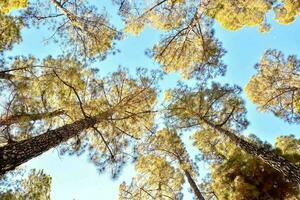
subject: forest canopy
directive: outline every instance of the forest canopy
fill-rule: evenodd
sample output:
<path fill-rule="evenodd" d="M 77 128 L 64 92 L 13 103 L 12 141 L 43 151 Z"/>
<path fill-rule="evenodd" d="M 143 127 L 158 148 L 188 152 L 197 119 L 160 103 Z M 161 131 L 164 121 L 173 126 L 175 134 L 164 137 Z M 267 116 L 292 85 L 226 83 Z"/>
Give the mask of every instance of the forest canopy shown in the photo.
<path fill-rule="evenodd" d="M 114 0 L 103 2 L 79 0 L 1 0 L 0 8 L 0 200 L 52 200 L 52 188 L 64 188 L 52 171 L 35 167 L 31 162 L 50 155 L 52 150 L 56 150 L 54 162 L 69 156 L 75 159 L 87 158 L 86 165 L 93 164 L 95 171 L 99 172 L 96 179 L 103 179 L 103 173 L 107 173 L 120 184 L 114 191 L 114 197 L 120 200 L 177 200 L 193 198 L 199 200 L 260 200 L 300 200 L 300 140 L 299 136 L 300 112 L 300 60 L 298 52 L 290 53 L 276 47 L 282 47 L 279 42 L 266 49 L 257 60 L 252 60 L 257 43 L 237 50 L 248 52 L 247 59 L 255 66 L 239 66 L 238 70 L 229 62 L 226 54 L 232 51 L 219 35 L 218 30 L 234 35 L 239 32 L 246 35 L 254 26 L 258 38 L 272 33 L 272 27 L 286 29 L 296 23 L 300 10 L 300 1 L 294 0 L 139 0 Z M 279 129 L 271 135 L 269 129 L 259 130 L 265 122 Z M 66 169 L 56 168 L 57 172 L 68 173 L 74 166 L 70 163 Z M 126 173 L 127 178 L 120 180 L 130 165 L 134 172 Z M 133 53 L 135 57 L 119 56 L 124 52 Z M 137 41 L 133 46 L 126 47 L 126 41 Z M 84 176 L 87 168 L 77 172 Z M 234 70 L 235 79 L 228 76 Z M 261 117 L 256 120 L 248 114 Z M 250 74 L 246 68 L 253 69 Z M 237 62 L 245 58 L 241 56 Z"/>

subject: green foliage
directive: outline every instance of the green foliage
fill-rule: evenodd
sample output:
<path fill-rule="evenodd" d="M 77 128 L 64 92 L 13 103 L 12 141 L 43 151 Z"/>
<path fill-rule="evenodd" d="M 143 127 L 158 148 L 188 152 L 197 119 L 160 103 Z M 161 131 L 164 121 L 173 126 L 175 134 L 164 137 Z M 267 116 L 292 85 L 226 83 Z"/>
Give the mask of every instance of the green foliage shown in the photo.
<path fill-rule="evenodd" d="M 222 62 L 221 59 L 225 52 L 220 43 L 214 36 L 211 20 L 203 15 L 202 10 L 196 2 L 187 3 L 187 1 L 170 1 L 165 0 L 159 1 L 153 0 L 143 4 L 136 4 L 142 6 L 127 6 L 126 10 L 121 10 L 125 20 L 125 32 L 131 33 L 137 35 L 143 30 L 145 25 L 147 25 L 165 32 L 160 42 L 153 47 L 154 48 L 147 53 L 152 57 L 161 65 L 164 71 L 168 73 L 173 72 L 180 72 L 185 79 L 195 77 L 201 79 L 211 78 L 217 75 L 224 75 L 226 67 Z M 127 5 L 131 5 L 127 1 Z"/>
<path fill-rule="evenodd" d="M 211 88 L 204 85 L 194 88 L 190 88 L 182 84 L 179 88 L 169 91 L 172 96 L 167 103 L 168 103 L 168 108 L 166 114 L 167 119 L 176 127 L 181 128 L 199 127 L 203 129 L 207 128 L 203 120 L 209 121 L 226 129 L 229 129 L 237 131 L 241 131 L 247 127 L 248 123 L 245 117 L 246 109 L 243 100 L 239 96 L 241 90 L 238 86 L 221 85 L 217 83 L 212 83 Z"/>
<path fill-rule="evenodd" d="M 31 200 L 35 199 L 40 200 L 50 200 L 51 182 L 51 177 L 47 175 L 42 171 L 38 171 L 34 169 L 29 172 L 28 177 L 24 178 L 19 182 L 21 183 L 11 190 L 5 191 L 0 191 L 0 199 L 3 200 Z"/>
<path fill-rule="evenodd" d="M 167 197 L 173 199 L 180 199 L 184 196 L 181 192 L 185 176 L 190 186 L 194 193 L 197 187 L 196 182 L 196 178 L 198 173 L 194 164 L 190 158 L 182 140 L 175 130 L 170 130 L 165 128 L 152 135 L 148 136 L 145 141 L 140 143 L 137 148 L 137 153 L 138 159 L 135 166 L 138 173 L 138 175 L 134 178 L 129 186 L 124 183 L 120 185 L 120 191 L 119 195 L 120 199 L 129 199 L 134 197 L 138 199 L 164 199 Z M 163 193 L 161 197 L 155 193 L 156 189 L 154 188 L 162 189 Z M 192 181 L 196 185 L 190 185 Z M 169 187 L 163 188 L 164 184 Z"/>
<path fill-rule="evenodd" d="M 260 111 L 268 111 L 274 113 L 278 117 L 282 118 L 286 121 L 293 123 L 300 123 L 300 61 L 294 55 L 288 56 L 286 60 L 282 52 L 275 50 L 267 50 L 262 57 L 260 61 L 256 66 L 257 74 L 252 77 L 247 85 L 245 89 L 247 94 L 251 101 L 255 103 Z"/>
<path fill-rule="evenodd" d="M 276 138 L 275 145 L 277 151 L 278 151 L 277 153 L 283 156 L 294 163 L 299 164 L 300 162 L 300 139 L 298 139 L 293 135 L 290 135 L 286 136 L 280 136 Z"/>
<path fill-rule="evenodd" d="M 76 0 L 64 2 L 53 0 L 45 2 L 38 0 L 28 6 L 30 7 L 23 13 L 23 18 L 30 23 L 37 26 L 41 24 L 47 24 L 54 32 L 50 39 L 54 39 L 54 41 L 58 41 L 62 44 L 65 51 L 74 54 L 75 57 L 82 56 L 86 58 L 92 58 L 97 56 L 103 59 L 113 47 L 113 40 L 120 39 L 120 34 L 114 27 L 110 25 L 105 11 L 100 13 L 95 7 L 96 6 L 89 5 L 87 1 L 76 1 Z M 59 39 L 55 39 L 57 35 Z"/>
<path fill-rule="evenodd" d="M 152 0 L 142 4 L 140 0 L 130 1 L 124 0 L 117 2 L 122 5 L 121 9 L 121 13 L 125 18 L 126 27 L 124 31 L 136 34 L 140 33 L 146 25 L 166 31 L 177 28 L 186 21 L 189 16 L 190 12 L 196 9 L 200 11 L 205 15 L 215 20 L 222 25 L 222 27 L 228 30 L 235 31 L 245 27 L 258 27 L 260 32 L 268 32 L 271 27 L 267 22 L 267 14 L 274 10 L 276 16 L 275 19 L 279 24 L 288 24 L 294 21 L 300 12 L 300 5 L 299 1 L 289 0 L 259 0 L 255 1 L 235 0 L 210 0 L 184 0 L 178 1 L 160 0 Z"/>
<path fill-rule="evenodd" d="M 9 129 L 5 125 L 7 132 L 1 133 L 2 137 L 7 140 L 2 143 L 8 143 L 12 140 L 19 141 L 40 134 L 45 131 L 63 126 L 84 118 L 95 116 L 108 111 L 114 113 L 110 118 L 104 119 L 94 127 L 73 138 L 61 147 L 61 153 L 80 154 L 84 151 L 88 151 L 91 161 L 102 171 L 108 168 L 112 169 L 112 176 L 117 175 L 122 165 L 129 159 L 125 152 L 133 146 L 130 143 L 140 138 L 147 129 L 151 129 L 153 125 L 154 115 L 153 108 L 156 102 L 156 90 L 155 85 L 159 77 L 157 73 L 148 74 L 146 70 L 139 69 L 135 78 L 129 77 L 126 70 L 121 69 L 100 80 L 92 70 L 87 68 L 78 61 L 68 56 L 57 57 L 59 58 L 48 57 L 41 62 L 33 57 L 25 58 L 22 57 L 16 58 L 11 67 L 10 75 L 12 75 L 11 80 L 7 83 L 12 94 L 6 101 L 7 108 L 6 113 L 13 117 L 16 116 L 27 116 L 9 125 Z M 31 118 L 39 114 L 42 115 L 38 118 Z M 58 114 L 49 114 L 54 112 L 58 112 Z M 7 116 L 3 112 L 2 117 Z"/>
<path fill-rule="evenodd" d="M 198 131 L 193 137 L 196 146 L 200 149 L 204 159 L 212 162 L 211 169 L 210 181 L 206 182 L 203 186 L 206 190 L 214 193 L 219 200 L 240 199 L 254 200 L 255 199 L 285 199 L 290 200 L 299 198 L 300 192 L 299 187 L 294 183 L 289 182 L 278 172 L 269 166 L 263 163 L 259 158 L 249 155 L 234 145 L 228 140 L 221 137 L 212 130 L 208 130 L 204 131 Z M 276 149 L 283 155 L 295 163 L 299 163 L 300 159 L 299 154 L 299 141 L 293 136 L 282 136 L 277 138 Z M 258 138 L 252 136 L 244 139 L 266 148 L 270 148 L 270 146 L 261 142 Z M 292 157 L 289 155 L 299 155 Z M 289 148 L 289 152 L 285 149 Z"/>
<path fill-rule="evenodd" d="M 21 41 L 21 36 L 20 29 L 21 29 L 23 25 L 21 21 L 18 18 L 4 15 L 0 13 L 0 33 L 1 31 L 0 38 L 0 52 L 1 54 L 4 50 L 8 50 L 12 49 L 13 44 L 18 43 Z"/>
<path fill-rule="evenodd" d="M 185 80 L 186 79 L 194 77 L 201 79 L 213 78 L 217 75 L 224 75 L 226 67 L 221 60 L 226 51 L 222 48 L 221 43 L 217 40 L 214 37 L 210 22 L 200 24 L 196 24 L 192 27 L 188 24 L 175 31 L 169 33 L 157 44 L 153 48 L 151 54 L 158 63 L 162 65 L 163 70 L 168 73 L 173 72 L 180 72 Z"/>
<path fill-rule="evenodd" d="M 159 199 L 163 200 L 172 199 L 179 199 L 182 186 L 184 180 L 182 174 L 177 170 L 173 167 L 164 159 L 160 157 L 153 155 L 146 155 L 148 156 L 143 156 L 138 159 L 135 166 L 137 173 L 137 175 L 130 185 L 126 185 L 126 183 L 122 183 L 119 188 L 119 200 L 131 199 L 134 200 Z"/>

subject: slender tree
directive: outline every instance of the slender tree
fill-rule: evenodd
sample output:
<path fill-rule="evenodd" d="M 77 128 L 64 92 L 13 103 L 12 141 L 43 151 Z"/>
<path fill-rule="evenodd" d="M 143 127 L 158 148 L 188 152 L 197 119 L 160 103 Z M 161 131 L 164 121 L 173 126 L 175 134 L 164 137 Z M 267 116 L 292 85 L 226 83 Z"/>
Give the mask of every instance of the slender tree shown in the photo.
<path fill-rule="evenodd" d="M 211 172 L 210 179 L 204 184 L 203 184 L 206 189 L 206 194 L 214 194 L 219 200 L 232 199 L 247 199 L 251 200 L 258 199 L 298 199 L 300 194 L 298 184 L 292 182 L 288 182 L 280 173 L 268 165 L 264 163 L 259 159 L 239 149 L 239 148 L 231 144 L 230 140 L 222 138 L 218 133 L 211 129 L 199 131 L 194 134 L 193 138 L 196 146 L 201 150 L 202 158 L 211 163 Z M 300 155 L 299 149 L 300 141 L 293 136 L 284 136 L 276 138 L 275 150 L 276 154 L 283 156 L 295 164 L 299 163 Z M 243 138 L 249 142 L 254 143 L 258 146 L 266 148 L 272 148 L 269 144 L 264 143 L 254 136 Z"/>
<path fill-rule="evenodd" d="M 137 152 L 138 156 L 141 155 L 153 155 L 169 161 L 172 166 L 177 169 L 180 174 L 185 177 L 189 185 L 195 196 L 199 200 L 204 200 L 204 198 L 197 183 L 196 179 L 197 175 L 199 175 L 197 170 L 194 164 L 190 158 L 186 149 L 180 137 L 175 130 L 171 130 L 165 128 L 152 135 L 148 136 L 145 141 L 142 142 L 137 148 Z M 158 165 L 154 167 L 159 167 Z"/>
<path fill-rule="evenodd" d="M 238 95 L 240 93 L 241 89 L 237 87 L 231 87 L 227 85 L 223 86 L 213 83 L 211 88 L 207 88 L 206 86 L 201 86 L 195 90 L 190 89 L 184 86 L 179 89 L 173 91 L 168 108 L 167 115 L 171 122 L 177 125 L 177 127 L 183 128 L 192 127 L 199 127 L 199 129 L 213 129 L 223 136 L 230 139 L 230 141 L 247 153 L 258 158 L 279 172 L 289 180 L 299 184 L 300 180 L 300 168 L 283 157 L 268 149 L 260 147 L 243 139 L 237 135 L 239 132 L 246 128 L 248 123 L 245 117 L 245 110 L 244 103 Z"/>
<path fill-rule="evenodd" d="M 135 168 L 137 172 L 137 178 L 133 179 L 130 185 L 126 185 L 126 183 L 122 183 L 119 188 L 119 199 L 122 200 L 128 199 L 137 200 L 148 199 L 150 200 L 155 199 L 159 199 L 164 200 L 171 199 L 175 200 L 180 199 L 182 186 L 184 181 L 182 174 L 180 172 L 170 165 L 170 163 L 163 158 L 153 155 L 147 155 L 139 158 L 136 163 Z"/>

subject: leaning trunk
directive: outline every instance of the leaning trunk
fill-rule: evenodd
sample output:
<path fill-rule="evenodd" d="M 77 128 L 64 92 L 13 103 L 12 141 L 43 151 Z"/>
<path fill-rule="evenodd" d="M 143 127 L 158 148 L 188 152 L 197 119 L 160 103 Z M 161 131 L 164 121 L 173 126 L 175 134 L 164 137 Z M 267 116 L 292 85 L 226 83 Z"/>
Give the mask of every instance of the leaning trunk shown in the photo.
<path fill-rule="evenodd" d="M 264 148 L 260 148 L 254 144 L 250 143 L 235 135 L 234 133 L 214 124 L 207 120 L 203 119 L 202 121 L 206 124 L 220 133 L 226 136 L 233 142 L 243 150 L 248 153 L 256 157 L 260 158 L 263 162 L 267 164 L 279 172 L 290 181 L 300 184 L 300 167 L 297 166 L 293 164 L 286 159 L 281 156 L 276 155 L 273 151 L 270 151 Z"/>
<path fill-rule="evenodd" d="M 31 121 L 41 120 L 43 119 L 55 117 L 64 114 L 64 111 L 60 110 L 57 110 L 57 111 L 41 113 L 31 114 L 23 114 L 15 115 L 4 117 L 0 119 L 0 126 L 6 125 L 7 126 L 18 123 L 26 122 Z"/>
<path fill-rule="evenodd" d="M 202 195 L 197 185 L 191 175 L 188 171 L 189 170 L 184 170 L 184 173 L 187 179 L 189 184 L 198 200 L 205 200 L 205 199 Z"/>
<path fill-rule="evenodd" d="M 71 124 L 65 125 L 59 128 L 52 130 L 46 132 L 42 134 L 28 139 L 23 141 L 10 144 L 0 147 L 0 176 L 4 174 L 8 171 L 15 169 L 18 166 L 39 155 L 47 151 L 52 148 L 53 148 L 73 137 L 79 134 L 84 130 L 92 127 L 96 124 L 109 117 L 110 113 L 106 112 L 99 115 L 79 120 Z"/>
<path fill-rule="evenodd" d="M 4 72 L 0 72 L 0 79 L 9 80 L 11 80 L 14 76 L 14 75 Z"/>
<path fill-rule="evenodd" d="M 56 0 L 50 0 L 61 13 L 69 19 L 72 23 L 72 25 L 82 29 L 84 27 L 81 27 L 77 22 L 76 24 L 77 20 L 77 19 L 75 15 L 67 10 L 68 9 L 64 8 L 62 4 Z"/>

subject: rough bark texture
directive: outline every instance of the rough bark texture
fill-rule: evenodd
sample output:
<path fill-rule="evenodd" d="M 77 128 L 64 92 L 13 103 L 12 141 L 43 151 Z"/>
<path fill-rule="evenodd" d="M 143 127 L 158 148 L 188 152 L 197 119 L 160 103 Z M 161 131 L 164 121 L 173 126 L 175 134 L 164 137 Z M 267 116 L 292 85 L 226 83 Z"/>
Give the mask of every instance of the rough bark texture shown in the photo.
<path fill-rule="evenodd" d="M 194 192 L 195 195 L 198 200 L 205 200 L 205 199 L 202 195 L 197 185 L 191 175 L 188 171 L 189 170 L 184 170 L 184 173 L 187 179 L 190 186 Z"/>
<path fill-rule="evenodd" d="M 57 110 L 57 111 L 41 113 L 31 114 L 22 114 L 10 116 L 4 117 L 0 119 L 0 126 L 3 125 L 9 126 L 10 125 L 17 123 L 25 122 L 30 121 L 32 121 L 44 119 L 49 117 L 49 118 L 61 115 L 65 112 L 61 110 Z"/>
<path fill-rule="evenodd" d="M 75 121 L 74 123 L 66 125 L 56 129 L 48 131 L 42 134 L 28 139 L 23 141 L 10 144 L 0 147 L 0 176 L 6 173 L 6 172 L 14 169 L 18 166 L 39 155 L 49 150 L 50 149 L 55 147 L 73 137 L 79 134 L 84 130 L 92 127 L 96 124 L 108 118 L 110 114 L 107 112 L 105 112 L 100 115 Z"/>
<path fill-rule="evenodd" d="M 210 122 L 207 120 L 203 119 L 202 121 L 206 124 L 212 128 L 216 130 L 223 135 L 227 136 L 228 138 L 243 150 L 248 153 L 261 159 L 262 161 L 270 166 L 279 172 L 290 181 L 300 184 L 300 167 L 297 166 L 293 164 L 286 159 L 281 156 L 277 155 L 272 151 L 270 151 L 264 148 L 260 148 L 254 144 L 250 143 L 235 135 L 234 133 L 227 130 Z"/>

